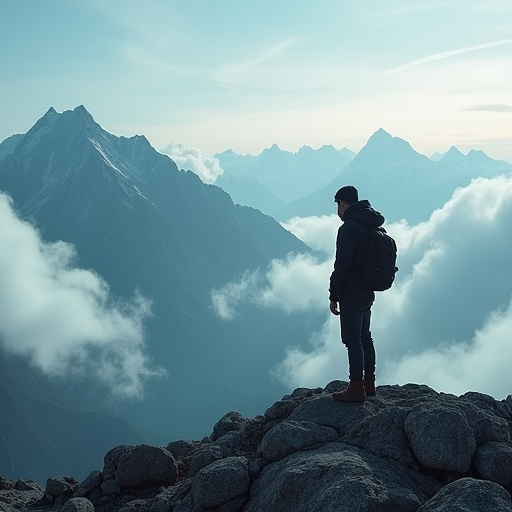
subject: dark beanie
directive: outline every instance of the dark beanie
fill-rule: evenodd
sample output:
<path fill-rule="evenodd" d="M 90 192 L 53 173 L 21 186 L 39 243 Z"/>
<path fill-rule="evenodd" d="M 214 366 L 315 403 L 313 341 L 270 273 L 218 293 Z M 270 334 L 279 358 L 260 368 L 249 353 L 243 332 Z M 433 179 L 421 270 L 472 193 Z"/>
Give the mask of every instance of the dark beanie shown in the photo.
<path fill-rule="evenodd" d="M 352 186 L 346 186 L 339 189 L 336 193 L 334 198 L 335 202 L 342 201 L 351 204 L 358 202 L 358 192 L 356 188 Z"/>

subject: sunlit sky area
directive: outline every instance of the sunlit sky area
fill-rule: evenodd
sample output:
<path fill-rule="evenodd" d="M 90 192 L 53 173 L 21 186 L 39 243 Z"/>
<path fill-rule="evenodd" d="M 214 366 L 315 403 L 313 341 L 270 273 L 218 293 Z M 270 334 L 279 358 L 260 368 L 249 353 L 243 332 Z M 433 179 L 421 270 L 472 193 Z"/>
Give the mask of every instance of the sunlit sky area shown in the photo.
<path fill-rule="evenodd" d="M 15 133 L 24 133 L 52 106 L 60 112 L 83 104 L 106 130 L 116 135 L 145 135 L 156 148 L 175 142 L 212 154 L 232 148 L 235 152 L 257 154 L 274 143 L 293 153 L 305 144 L 315 148 L 328 144 L 358 151 L 379 127 L 407 141 L 418 151 L 429 156 L 456 146 L 463 152 L 480 148 L 493 158 L 512 161 L 512 2 L 508 0 L 456 0 L 440 2 L 415 1 L 269 0 L 187 0 L 0 0 L 0 43 L 2 50 L 0 141 Z"/>

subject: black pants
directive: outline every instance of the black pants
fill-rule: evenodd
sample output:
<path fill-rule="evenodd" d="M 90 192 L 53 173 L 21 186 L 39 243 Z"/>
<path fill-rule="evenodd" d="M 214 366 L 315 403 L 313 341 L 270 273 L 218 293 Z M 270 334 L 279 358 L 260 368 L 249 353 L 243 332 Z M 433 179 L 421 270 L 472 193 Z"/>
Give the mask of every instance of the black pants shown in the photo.
<path fill-rule="evenodd" d="M 373 301 L 368 305 L 366 301 L 355 301 L 347 299 L 340 303 L 341 340 L 348 350 L 349 372 L 349 380 L 363 379 L 364 375 L 371 376 L 375 376 L 375 368 L 376 358 L 374 345 L 370 330 L 371 308 Z"/>

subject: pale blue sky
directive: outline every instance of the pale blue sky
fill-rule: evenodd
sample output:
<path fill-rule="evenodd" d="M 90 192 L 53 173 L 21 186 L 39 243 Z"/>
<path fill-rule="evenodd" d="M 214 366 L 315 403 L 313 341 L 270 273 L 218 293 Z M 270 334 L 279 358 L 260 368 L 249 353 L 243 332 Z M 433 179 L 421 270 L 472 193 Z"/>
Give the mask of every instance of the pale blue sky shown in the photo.
<path fill-rule="evenodd" d="M 106 130 L 117 135 L 144 134 L 157 149 L 173 141 L 211 154 L 231 148 L 237 152 L 257 154 L 275 142 L 284 150 L 297 151 L 303 144 L 317 148 L 326 143 L 358 151 L 379 127 L 411 143 L 414 149 L 429 156 L 455 145 L 462 151 L 482 148 L 490 157 L 512 161 L 512 2 L 508 0 L 399 1 L 387 0 L 256 0 L 0 0 L 1 102 L 0 141 L 15 133 L 24 133 L 51 106 L 60 112 L 83 104 Z"/>

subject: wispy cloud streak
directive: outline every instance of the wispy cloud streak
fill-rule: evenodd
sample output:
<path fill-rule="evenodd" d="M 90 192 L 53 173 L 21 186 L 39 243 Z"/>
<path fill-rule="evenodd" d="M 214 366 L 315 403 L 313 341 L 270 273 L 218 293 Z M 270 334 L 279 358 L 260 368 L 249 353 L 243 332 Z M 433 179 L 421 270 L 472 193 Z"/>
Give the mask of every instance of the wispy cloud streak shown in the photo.
<path fill-rule="evenodd" d="M 448 59 L 456 56 L 474 52 L 485 49 L 508 45 L 512 45 L 512 38 L 500 41 L 467 47 L 434 54 L 417 59 L 397 67 L 388 70 L 387 74 L 395 74 L 428 64 L 432 62 Z"/>

